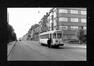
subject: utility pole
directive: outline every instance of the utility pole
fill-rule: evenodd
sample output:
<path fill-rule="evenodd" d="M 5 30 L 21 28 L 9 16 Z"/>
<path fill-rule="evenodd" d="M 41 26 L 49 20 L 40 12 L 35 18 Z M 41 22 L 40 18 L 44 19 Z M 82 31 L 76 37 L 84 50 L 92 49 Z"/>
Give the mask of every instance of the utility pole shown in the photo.
<path fill-rule="evenodd" d="M 52 9 L 52 31 L 53 29 L 54 18 L 53 20 L 54 16 L 53 18 L 54 14 L 53 13 L 54 13 Z"/>

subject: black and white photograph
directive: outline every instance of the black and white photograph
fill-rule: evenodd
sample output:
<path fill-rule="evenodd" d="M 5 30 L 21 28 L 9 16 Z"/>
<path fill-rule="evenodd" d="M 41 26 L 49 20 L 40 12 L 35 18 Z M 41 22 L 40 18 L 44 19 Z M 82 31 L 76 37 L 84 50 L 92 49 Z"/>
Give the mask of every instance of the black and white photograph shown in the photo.
<path fill-rule="evenodd" d="M 20 8 L 22 7 L 17 8 L 13 8 L 11 7 L 12 8 L 7 8 L 7 16 L 8 28 L 10 33 L 8 42 L 7 47 L 7 61 L 87 61 L 87 8 L 77 7 L 42 7 L 38 7 Z"/>

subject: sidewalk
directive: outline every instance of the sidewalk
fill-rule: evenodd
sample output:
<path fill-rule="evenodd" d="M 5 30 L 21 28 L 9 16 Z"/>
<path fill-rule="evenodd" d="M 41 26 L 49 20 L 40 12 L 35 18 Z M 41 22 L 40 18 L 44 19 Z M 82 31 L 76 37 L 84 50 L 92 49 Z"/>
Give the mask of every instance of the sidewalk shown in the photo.
<path fill-rule="evenodd" d="M 7 57 L 9 55 L 11 51 L 15 44 L 15 41 L 11 42 L 10 42 L 7 47 Z"/>
<path fill-rule="evenodd" d="M 87 47 L 86 44 L 81 44 L 83 45 L 78 44 L 74 44 L 64 43 L 66 47 L 67 46 L 77 48 L 86 48 Z"/>

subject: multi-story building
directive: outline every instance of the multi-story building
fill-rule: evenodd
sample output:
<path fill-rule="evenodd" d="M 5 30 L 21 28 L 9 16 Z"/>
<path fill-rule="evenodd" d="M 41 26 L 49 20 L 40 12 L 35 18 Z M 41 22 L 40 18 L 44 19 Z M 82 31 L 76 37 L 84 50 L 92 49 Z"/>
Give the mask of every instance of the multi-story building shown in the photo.
<path fill-rule="evenodd" d="M 27 40 L 28 36 L 28 33 L 26 33 L 22 38 L 22 40 Z"/>
<path fill-rule="evenodd" d="M 34 29 L 33 36 L 33 37 L 35 40 L 39 40 L 39 34 L 41 30 L 39 25 L 38 27 Z"/>
<path fill-rule="evenodd" d="M 48 25 L 50 30 L 54 30 L 59 29 L 63 31 L 64 33 L 64 34 L 63 38 L 66 39 L 64 38 L 68 39 L 72 39 L 77 38 L 76 35 L 77 37 L 77 32 L 82 25 L 83 27 L 86 31 L 86 20 L 87 22 L 86 18 L 87 12 L 86 13 L 86 8 L 53 8 L 52 10 L 51 8 L 50 14 L 47 19 L 48 19 L 48 23 L 49 21 Z"/>
<path fill-rule="evenodd" d="M 41 32 L 40 26 L 36 26 L 38 27 L 35 27 L 31 30 L 30 31 L 29 36 L 30 34 L 30 39 L 33 40 L 39 40 L 39 36 L 40 30 Z"/>

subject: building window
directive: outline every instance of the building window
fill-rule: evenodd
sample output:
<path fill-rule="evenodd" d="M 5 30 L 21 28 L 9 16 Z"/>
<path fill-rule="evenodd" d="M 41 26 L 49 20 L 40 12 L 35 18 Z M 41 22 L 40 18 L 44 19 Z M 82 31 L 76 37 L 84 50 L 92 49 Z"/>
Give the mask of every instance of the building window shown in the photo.
<path fill-rule="evenodd" d="M 70 13 L 73 14 L 78 14 L 78 10 L 70 10 Z"/>
<path fill-rule="evenodd" d="M 86 15 L 86 11 L 81 11 L 82 16 L 83 15 Z"/>
<path fill-rule="evenodd" d="M 85 30 L 88 28 L 84 27 L 82 28 Z"/>
<path fill-rule="evenodd" d="M 68 26 L 60 26 L 59 29 L 62 30 L 67 30 L 68 28 Z"/>
<path fill-rule="evenodd" d="M 81 19 L 82 24 L 83 23 L 86 23 L 86 19 Z"/>
<path fill-rule="evenodd" d="M 78 18 L 71 18 L 71 22 L 78 22 Z"/>
<path fill-rule="evenodd" d="M 63 21 L 67 22 L 68 20 L 69 19 L 65 17 L 61 17 L 60 16 L 59 21 Z"/>
<path fill-rule="evenodd" d="M 73 30 L 78 29 L 78 26 L 71 26 L 72 31 Z"/>
<path fill-rule="evenodd" d="M 68 13 L 68 10 L 66 9 L 59 9 L 59 13 Z"/>

